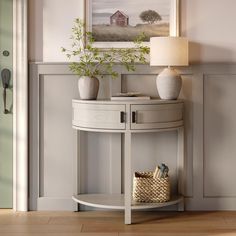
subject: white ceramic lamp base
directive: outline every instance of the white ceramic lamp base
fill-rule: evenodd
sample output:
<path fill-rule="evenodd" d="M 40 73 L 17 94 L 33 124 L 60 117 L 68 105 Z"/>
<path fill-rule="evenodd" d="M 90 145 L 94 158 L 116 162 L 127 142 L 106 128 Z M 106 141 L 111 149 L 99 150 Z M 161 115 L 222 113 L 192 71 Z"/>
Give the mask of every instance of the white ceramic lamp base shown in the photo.
<path fill-rule="evenodd" d="M 174 69 L 170 68 L 166 68 L 157 76 L 156 83 L 158 92 L 161 99 L 169 100 L 173 100 L 178 98 L 182 85 L 182 79 L 181 77 Z"/>

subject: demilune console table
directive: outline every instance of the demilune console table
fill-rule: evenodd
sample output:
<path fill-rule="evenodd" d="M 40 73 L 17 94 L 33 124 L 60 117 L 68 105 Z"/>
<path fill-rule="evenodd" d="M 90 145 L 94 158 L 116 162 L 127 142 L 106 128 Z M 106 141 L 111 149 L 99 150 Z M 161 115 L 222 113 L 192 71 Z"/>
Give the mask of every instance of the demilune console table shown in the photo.
<path fill-rule="evenodd" d="M 154 99 L 150 100 L 121 101 L 99 100 L 72 100 L 73 112 L 73 119 L 72 123 L 74 128 L 78 130 L 92 132 L 100 132 L 121 133 L 124 137 L 124 194 L 79 194 L 72 197 L 77 203 L 93 207 L 109 209 L 119 209 L 125 211 L 125 224 L 131 224 L 131 213 L 133 209 L 146 209 L 157 208 L 171 205 L 178 204 L 178 210 L 184 210 L 184 200 L 183 196 L 184 180 L 184 151 L 183 108 L 183 100 L 159 100 Z M 163 203 L 139 203 L 132 201 L 132 182 L 131 163 L 131 141 L 133 133 L 156 132 L 170 131 L 171 130 L 178 130 L 178 136 L 177 170 L 178 176 L 178 196 L 172 196 L 170 201 Z"/>

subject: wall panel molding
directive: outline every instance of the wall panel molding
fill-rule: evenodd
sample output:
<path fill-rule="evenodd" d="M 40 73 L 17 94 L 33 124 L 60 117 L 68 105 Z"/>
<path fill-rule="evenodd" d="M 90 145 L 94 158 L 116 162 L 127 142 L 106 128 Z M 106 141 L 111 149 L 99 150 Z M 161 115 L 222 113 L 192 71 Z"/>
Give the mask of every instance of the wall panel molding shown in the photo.
<path fill-rule="evenodd" d="M 220 77 L 225 85 L 227 91 L 230 91 L 234 84 L 227 83 L 227 78 L 231 77 L 235 77 L 236 71 L 236 64 L 231 64 L 219 63 L 217 64 L 206 64 L 193 66 L 193 80 L 194 86 L 193 91 L 194 95 L 193 100 L 193 107 L 194 111 L 193 120 L 193 164 L 194 168 L 193 175 L 193 191 L 194 193 L 193 198 L 187 198 L 186 201 L 188 210 L 236 210 L 236 197 L 233 195 L 226 196 L 222 191 L 222 195 L 210 194 L 210 195 L 206 193 L 206 184 L 209 180 L 209 175 L 205 174 L 210 170 L 206 168 L 206 161 L 210 158 L 206 153 L 206 148 L 214 148 L 209 146 L 209 139 L 206 139 L 206 132 L 212 132 L 220 129 L 217 125 L 213 125 L 209 131 L 209 123 L 206 128 L 206 116 L 212 105 L 212 103 L 209 108 L 206 102 L 208 97 L 212 96 L 213 91 L 217 95 L 216 87 L 209 89 L 206 85 L 211 81 L 211 85 L 216 84 Z M 219 186 L 225 186 L 225 190 L 229 190 L 231 187 L 232 192 L 236 191 L 228 182 L 222 180 L 224 179 L 219 177 L 225 173 L 223 171 L 218 173 L 218 182 L 216 182 L 214 187 L 212 182 L 208 184 L 208 191 L 213 192 L 219 190 Z M 215 159 L 212 157 L 208 165 L 214 166 L 215 164 L 219 166 L 223 161 L 225 166 L 222 170 L 226 171 L 231 167 L 232 163 L 229 159 L 222 155 L 222 159 Z M 212 135 L 210 139 L 212 143 L 216 142 L 217 136 Z M 220 100 L 215 98 L 213 104 L 217 105 Z M 233 106 L 233 100 L 228 100 L 229 106 Z M 215 148 L 219 147 L 221 144 L 215 144 Z M 210 176 L 214 178 L 212 175 L 217 174 L 213 172 Z M 234 155 L 233 149 L 231 153 Z M 211 117 L 214 119 L 217 117 Z"/>
<path fill-rule="evenodd" d="M 179 71 L 183 76 L 184 85 L 180 96 L 185 100 L 186 107 L 185 116 L 185 132 L 187 132 L 186 147 L 185 151 L 187 164 L 185 193 L 186 197 L 186 210 L 236 210 L 236 197 L 229 195 L 223 195 L 218 196 L 214 194 L 214 188 L 210 190 L 210 195 L 204 191 L 204 184 L 209 183 L 204 173 L 206 160 L 212 160 L 205 154 L 205 145 L 207 145 L 205 137 L 205 121 L 206 115 L 204 111 L 206 103 L 206 91 L 204 92 L 204 88 L 206 88 L 206 83 L 210 82 L 211 85 L 222 79 L 226 80 L 227 76 L 232 79 L 236 74 L 236 64 L 208 64 L 196 65 L 180 68 Z M 30 78 L 31 95 L 30 96 L 31 103 L 30 107 L 31 111 L 30 126 L 31 147 L 30 152 L 31 168 L 30 166 L 32 180 L 30 185 L 31 193 L 30 197 L 31 209 L 38 209 L 52 206 L 51 210 L 56 210 L 61 208 L 55 205 L 49 203 L 54 200 L 59 203 L 57 199 L 61 196 L 43 196 L 39 200 L 39 168 L 40 152 L 44 151 L 39 148 L 40 129 L 39 112 L 40 103 L 43 99 L 39 95 L 39 81 L 43 78 L 47 82 L 47 86 L 51 86 L 53 81 L 58 83 L 53 89 L 60 89 L 65 78 L 70 83 L 75 83 L 76 78 L 73 76 L 68 67 L 68 63 L 30 63 L 30 69 L 31 73 Z M 115 65 L 120 74 L 118 80 L 111 80 L 107 78 L 103 81 L 102 90 L 99 95 L 101 98 L 108 97 L 112 94 L 121 91 L 126 85 L 130 89 L 137 88 L 137 80 L 141 87 L 147 88 L 147 94 L 151 91 L 151 87 L 155 81 L 155 76 L 163 69 L 158 67 L 150 67 L 146 65 L 137 65 L 137 70 L 134 72 L 125 72 L 119 65 Z M 117 154 L 117 151 L 122 144 L 122 139 L 111 135 L 108 139 L 109 144 L 106 153 L 110 153 L 111 159 L 109 159 L 110 170 L 108 176 L 113 174 L 112 168 L 119 163 L 122 157 L 122 152 Z M 123 185 L 119 183 L 122 175 L 117 176 L 117 178 L 113 176 L 108 182 L 108 186 L 104 188 L 112 192 L 121 191 Z M 64 210 L 75 210 L 76 208 L 69 196 L 71 193 L 67 190 L 68 197 L 62 205 Z M 81 184 L 77 177 L 72 174 L 75 178 L 74 183 L 67 183 L 73 185 L 70 189 L 77 192 L 84 188 L 84 179 Z M 77 163 L 77 153 L 82 158 L 87 153 L 81 150 L 76 150 L 73 157 L 68 157 L 67 161 L 73 159 L 73 163 Z M 93 140 L 93 136 L 88 136 L 85 141 L 83 137 L 72 142 L 86 142 L 87 139 Z M 77 167 L 81 163 L 78 158 L 78 164 L 74 164 L 74 174 Z M 68 116 L 63 124 L 64 129 L 69 120 Z M 226 167 L 231 165 L 232 162 L 225 160 Z M 44 109 L 45 117 L 48 117 L 48 110 Z M 73 87 L 69 87 L 64 92 L 67 93 Z M 165 137 L 167 141 L 171 143 L 169 137 Z M 120 170 L 121 166 L 117 169 L 117 174 Z M 233 83 L 226 85 L 225 89 Z M 174 150 L 174 148 L 170 148 L 170 152 Z M 214 137 L 212 137 L 212 142 L 214 142 Z M 63 96 L 63 90 L 60 91 Z M 232 100 L 232 106 L 235 104 Z M 102 140 L 106 138 L 101 136 Z M 228 183 L 219 183 L 223 185 Z M 44 207 L 41 206 L 43 201 Z M 148 135 L 143 138 L 148 138 Z M 69 98 L 66 94 L 65 97 Z"/>

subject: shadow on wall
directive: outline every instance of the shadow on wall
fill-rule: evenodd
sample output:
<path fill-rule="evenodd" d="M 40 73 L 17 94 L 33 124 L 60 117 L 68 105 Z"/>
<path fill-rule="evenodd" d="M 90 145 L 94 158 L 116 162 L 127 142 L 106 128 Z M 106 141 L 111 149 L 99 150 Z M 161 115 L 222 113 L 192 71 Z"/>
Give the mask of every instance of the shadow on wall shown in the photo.
<path fill-rule="evenodd" d="M 28 38 L 29 46 L 28 44 L 29 51 L 28 53 L 29 61 L 42 61 L 43 59 L 43 1 L 41 0 L 32 0 L 28 1 L 28 24 L 29 30 L 28 28 L 29 35 L 28 33 L 29 40 Z"/>
<path fill-rule="evenodd" d="M 189 42 L 189 57 L 190 63 L 197 64 L 197 63 L 210 62 L 214 63 L 214 62 L 218 63 L 222 62 L 225 63 L 229 63 L 235 60 L 235 56 L 233 53 L 233 51 L 228 48 L 224 47 L 219 47 L 212 45 L 206 44 L 202 44 L 195 42 Z"/>

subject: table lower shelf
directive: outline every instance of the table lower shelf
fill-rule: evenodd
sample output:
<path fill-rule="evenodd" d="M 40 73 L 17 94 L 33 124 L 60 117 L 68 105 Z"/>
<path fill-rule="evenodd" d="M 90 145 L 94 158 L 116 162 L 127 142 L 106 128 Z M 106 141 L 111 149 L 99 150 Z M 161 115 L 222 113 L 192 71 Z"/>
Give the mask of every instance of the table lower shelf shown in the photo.
<path fill-rule="evenodd" d="M 125 209 L 124 202 L 124 195 L 122 194 L 82 194 L 80 195 L 76 195 L 71 198 L 76 202 L 87 206 L 106 209 L 114 209 L 123 210 Z M 162 203 L 140 203 L 132 201 L 131 209 L 137 210 L 142 209 L 147 209 L 158 208 L 177 204 L 183 201 L 184 200 L 183 196 L 173 196 L 170 200 L 170 201 Z"/>

